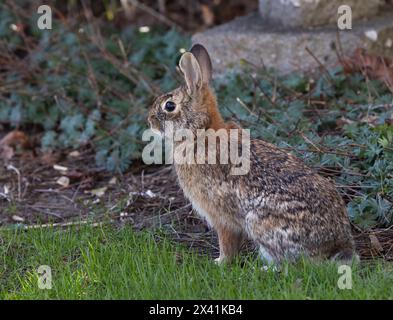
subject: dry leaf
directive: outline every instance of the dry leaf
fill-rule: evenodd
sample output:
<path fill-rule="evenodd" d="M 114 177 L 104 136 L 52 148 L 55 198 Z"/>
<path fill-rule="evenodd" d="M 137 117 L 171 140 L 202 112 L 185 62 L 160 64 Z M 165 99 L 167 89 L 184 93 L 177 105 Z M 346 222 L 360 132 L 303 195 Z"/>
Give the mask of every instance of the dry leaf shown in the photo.
<path fill-rule="evenodd" d="M 19 222 L 23 222 L 26 220 L 24 218 L 16 215 L 13 215 L 12 218 L 14 221 Z"/>
<path fill-rule="evenodd" d="M 70 157 L 76 158 L 80 156 L 80 152 L 76 150 L 71 152 L 67 155 Z"/>
<path fill-rule="evenodd" d="M 147 190 L 146 193 L 147 196 L 151 198 L 155 197 L 156 196 L 151 190 Z"/>
<path fill-rule="evenodd" d="M 393 91 L 393 60 L 385 57 L 374 55 L 368 54 L 364 49 L 358 48 L 355 52 L 353 56 L 347 59 L 342 60 L 341 62 L 345 72 L 350 73 L 358 71 L 362 72 L 369 77 L 374 79 L 378 79 L 384 82 L 392 93 Z"/>
<path fill-rule="evenodd" d="M 370 30 L 368 30 L 364 32 L 365 36 L 369 39 L 375 42 L 376 41 L 378 40 L 378 32 L 376 30 L 372 29 Z"/>
<path fill-rule="evenodd" d="M 7 195 L 10 193 L 10 189 L 9 185 L 5 184 L 7 185 L 4 185 L 3 190 L 4 188 L 4 194 Z"/>
<path fill-rule="evenodd" d="M 139 192 L 141 191 L 135 192 L 130 192 L 129 194 L 130 196 L 135 195 L 145 197 L 153 198 L 157 196 L 155 193 L 153 193 L 150 189 L 145 192 Z"/>
<path fill-rule="evenodd" d="M 214 24 L 214 19 L 215 17 L 213 12 L 209 6 L 205 4 L 201 4 L 200 6 L 202 14 L 202 18 L 204 22 L 205 25 L 210 26 Z"/>
<path fill-rule="evenodd" d="M 117 178 L 116 177 L 112 177 L 109 182 L 110 185 L 112 185 L 116 184 L 117 180 Z"/>
<path fill-rule="evenodd" d="M 89 193 L 98 197 L 100 197 L 104 195 L 107 189 L 107 187 L 101 187 L 103 188 L 99 188 L 88 191 L 85 192 L 88 193 Z"/>
<path fill-rule="evenodd" d="M 63 176 L 59 178 L 56 181 L 56 183 L 64 187 L 68 187 L 70 183 L 70 179 L 67 177 Z"/>
<path fill-rule="evenodd" d="M 13 146 L 17 144 L 22 144 L 20 145 L 26 146 L 28 143 L 28 139 L 26 135 L 21 131 L 17 130 L 13 130 L 15 131 L 10 132 L 0 140 L 0 146 L 6 145 L 11 146 Z"/>
<path fill-rule="evenodd" d="M 55 164 L 54 166 L 53 164 L 53 169 L 57 171 L 67 171 L 68 169 L 67 167 Z"/>
<path fill-rule="evenodd" d="M 0 140 L 0 157 L 7 161 L 8 160 L 9 160 L 13 157 L 14 153 L 14 149 L 13 147 L 19 144 L 19 145 L 24 146 L 24 147 L 28 145 L 28 138 L 22 131 L 16 130 L 10 132 L 6 135 Z"/>

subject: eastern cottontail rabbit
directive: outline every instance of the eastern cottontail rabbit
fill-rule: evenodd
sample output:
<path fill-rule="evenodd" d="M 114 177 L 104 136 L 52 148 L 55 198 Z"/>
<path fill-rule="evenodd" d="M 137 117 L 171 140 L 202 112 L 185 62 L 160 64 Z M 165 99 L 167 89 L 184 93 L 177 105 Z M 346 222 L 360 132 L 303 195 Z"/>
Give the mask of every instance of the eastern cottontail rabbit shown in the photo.
<path fill-rule="evenodd" d="M 219 262 L 232 258 L 238 251 L 244 238 L 249 237 L 258 245 L 262 257 L 270 263 L 278 264 L 284 260 L 295 260 L 301 256 L 328 258 L 347 261 L 357 259 L 345 205 L 333 184 L 310 169 L 299 159 L 274 145 L 261 140 L 250 140 L 250 171 L 243 175 L 231 175 L 228 169 L 232 164 L 174 164 L 180 185 L 195 209 L 218 233 L 220 249 Z M 148 119 L 152 129 L 163 132 L 166 121 L 171 121 L 175 129 L 190 129 L 194 133 L 199 129 L 223 129 L 227 130 L 237 127 L 232 124 L 225 123 L 219 112 L 215 96 L 210 86 L 212 69 L 209 55 L 203 45 L 195 44 L 190 51 L 183 54 L 178 65 L 185 78 L 185 85 L 157 98 L 150 110 Z"/>

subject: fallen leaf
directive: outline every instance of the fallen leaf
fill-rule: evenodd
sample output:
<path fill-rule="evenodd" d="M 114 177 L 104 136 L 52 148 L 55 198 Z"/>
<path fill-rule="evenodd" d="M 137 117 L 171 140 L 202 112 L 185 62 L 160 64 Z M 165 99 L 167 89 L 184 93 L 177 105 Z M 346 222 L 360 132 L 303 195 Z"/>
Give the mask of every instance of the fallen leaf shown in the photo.
<path fill-rule="evenodd" d="M 70 183 L 70 179 L 67 177 L 63 176 L 59 178 L 56 181 L 56 183 L 64 187 L 68 187 Z"/>
<path fill-rule="evenodd" d="M 376 41 L 378 40 L 378 32 L 376 30 L 372 29 L 370 30 L 368 30 L 364 32 L 365 36 L 369 39 L 375 42 Z"/>
<path fill-rule="evenodd" d="M 80 152 L 76 150 L 71 152 L 67 155 L 70 157 L 76 158 L 80 156 Z"/>
<path fill-rule="evenodd" d="M 7 195 L 9 194 L 10 190 L 10 189 L 9 185 L 5 184 L 7 185 L 4 185 L 4 194 Z"/>
<path fill-rule="evenodd" d="M 200 6 L 202 14 L 202 18 L 206 26 L 211 26 L 214 22 L 215 17 L 213 12 L 209 6 L 205 4 L 201 4 Z"/>
<path fill-rule="evenodd" d="M 386 57 L 375 55 L 368 54 L 365 49 L 357 48 L 354 53 L 353 56 L 342 60 L 341 63 L 343 67 L 345 72 L 350 73 L 359 71 L 365 74 L 369 77 L 374 79 L 378 79 L 385 83 L 391 92 L 393 92 L 393 60 Z"/>
<path fill-rule="evenodd" d="M 24 218 L 17 215 L 13 215 L 12 218 L 14 221 L 19 222 L 23 222 L 26 220 Z"/>
<path fill-rule="evenodd" d="M 116 177 L 112 177 L 109 182 L 110 185 L 112 185 L 116 184 L 117 180 L 117 178 Z"/>
<path fill-rule="evenodd" d="M 14 146 L 12 145 L 20 144 L 24 146 L 26 146 L 28 143 L 28 139 L 26 135 L 23 132 L 18 130 L 15 130 L 10 132 L 0 140 L 0 146 L 5 145 Z"/>
<path fill-rule="evenodd" d="M 16 145 L 20 145 L 24 147 L 28 145 L 28 139 L 26 135 L 21 131 L 17 130 L 14 130 L 5 135 L 0 141 L 0 157 L 2 157 L 5 161 L 9 160 L 13 157 L 14 153 L 14 148 Z"/>
<path fill-rule="evenodd" d="M 151 190 L 147 190 L 146 193 L 147 196 L 151 198 L 155 197 L 156 196 Z"/>
<path fill-rule="evenodd" d="M 94 190 L 85 191 L 85 193 L 90 193 L 92 195 L 96 195 L 94 196 L 100 197 L 104 195 L 107 189 L 107 187 L 101 187 L 103 188 L 92 189 Z"/>
<path fill-rule="evenodd" d="M 55 164 L 54 166 L 53 164 L 53 169 L 57 171 L 67 171 L 68 169 L 67 167 Z"/>
<path fill-rule="evenodd" d="M 135 195 L 144 197 L 148 197 L 151 198 L 156 197 L 156 194 L 151 191 L 152 190 L 148 190 L 145 192 L 130 192 L 129 194 L 130 196 Z"/>

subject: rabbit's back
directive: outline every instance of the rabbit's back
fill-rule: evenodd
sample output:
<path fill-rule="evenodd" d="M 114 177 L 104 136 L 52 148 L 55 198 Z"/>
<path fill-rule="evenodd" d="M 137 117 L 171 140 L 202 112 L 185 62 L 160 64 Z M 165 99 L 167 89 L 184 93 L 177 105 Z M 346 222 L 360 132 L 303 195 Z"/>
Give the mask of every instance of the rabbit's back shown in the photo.
<path fill-rule="evenodd" d="M 243 176 L 239 176 L 238 187 L 239 197 L 245 199 L 244 203 L 246 211 L 256 207 L 267 206 L 278 211 L 285 211 L 289 215 L 295 215 L 297 211 L 302 211 L 307 210 L 322 217 L 328 218 L 328 212 L 335 211 L 336 213 L 332 216 L 337 218 L 345 214 L 344 204 L 340 196 L 332 182 L 327 179 L 322 177 L 314 170 L 305 165 L 302 160 L 283 150 L 269 143 L 259 140 L 254 140 L 251 142 L 250 155 L 250 170 L 248 174 Z"/>

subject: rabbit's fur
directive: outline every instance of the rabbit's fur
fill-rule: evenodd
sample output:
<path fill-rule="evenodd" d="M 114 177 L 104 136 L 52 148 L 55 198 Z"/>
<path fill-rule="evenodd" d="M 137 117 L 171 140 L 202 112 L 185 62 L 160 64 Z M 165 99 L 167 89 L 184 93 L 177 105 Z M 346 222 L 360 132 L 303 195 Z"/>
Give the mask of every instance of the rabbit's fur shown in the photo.
<path fill-rule="evenodd" d="M 350 225 L 344 202 L 333 184 L 306 166 L 301 160 L 270 143 L 260 140 L 250 140 L 250 171 L 244 175 L 230 175 L 230 169 L 233 164 L 174 164 L 179 183 L 185 195 L 191 202 L 194 208 L 218 233 L 220 249 L 218 263 L 232 258 L 239 251 L 243 238 L 249 237 L 259 246 L 262 257 L 270 263 L 279 263 L 285 260 L 295 260 L 301 256 L 320 258 L 329 258 L 348 261 L 356 259 Z M 204 46 L 196 45 L 188 52 L 184 53 L 180 59 L 179 66 L 185 78 L 185 85 L 157 98 L 150 109 L 148 121 L 153 129 L 164 132 L 165 121 L 172 121 L 175 129 L 191 129 L 195 134 L 197 129 L 227 129 L 236 128 L 235 124 L 225 123 L 219 112 L 215 96 L 209 84 L 212 70 L 209 56 Z M 176 110 L 169 112 L 164 109 L 164 105 L 169 100 L 175 103 Z"/>

